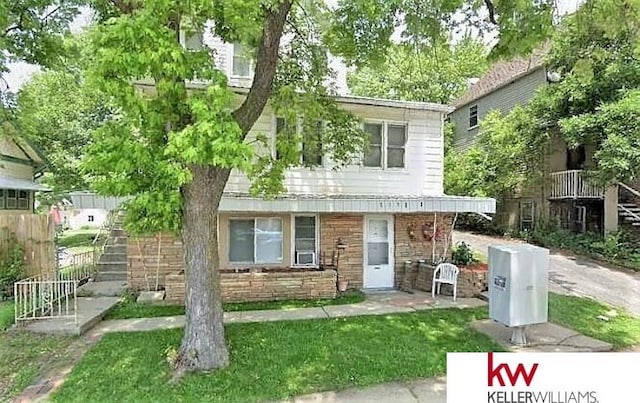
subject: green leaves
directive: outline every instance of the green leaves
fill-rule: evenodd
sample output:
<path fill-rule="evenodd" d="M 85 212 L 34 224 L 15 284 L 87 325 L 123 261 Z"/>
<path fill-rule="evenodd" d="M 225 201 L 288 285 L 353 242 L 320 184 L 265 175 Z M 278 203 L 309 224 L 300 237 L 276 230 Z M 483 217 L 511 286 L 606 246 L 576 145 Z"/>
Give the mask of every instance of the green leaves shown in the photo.
<path fill-rule="evenodd" d="M 371 67 L 361 67 L 348 75 L 348 82 L 350 90 L 356 95 L 383 98 L 444 103 L 450 102 L 467 89 L 467 79 L 474 77 L 480 77 L 487 67 L 486 56 L 486 51 L 482 43 L 469 39 L 453 45 L 443 42 L 428 46 L 392 45 L 388 47 L 384 62 Z"/>

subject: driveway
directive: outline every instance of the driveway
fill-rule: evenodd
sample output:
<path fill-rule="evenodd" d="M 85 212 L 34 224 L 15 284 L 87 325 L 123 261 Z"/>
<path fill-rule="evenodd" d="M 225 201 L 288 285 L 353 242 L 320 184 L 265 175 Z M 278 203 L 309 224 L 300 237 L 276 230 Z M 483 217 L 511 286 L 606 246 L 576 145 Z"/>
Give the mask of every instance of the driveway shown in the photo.
<path fill-rule="evenodd" d="M 612 269 L 596 263 L 589 259 L 562 255 L 553 251 L 550 256 L 549 278 L 551 291 L 582 296 L 587 296 L 608 304 L 625 308 L 634 315 L 640 316 L 640 273 L 636 273 Z M 453 238 L 455 243 L 462 241 L 466 242 L 475 250 L 487 255 L 488 245 L 518 243 L 522 241 L 509 240 L 459 231 L 454 231 Z"/>

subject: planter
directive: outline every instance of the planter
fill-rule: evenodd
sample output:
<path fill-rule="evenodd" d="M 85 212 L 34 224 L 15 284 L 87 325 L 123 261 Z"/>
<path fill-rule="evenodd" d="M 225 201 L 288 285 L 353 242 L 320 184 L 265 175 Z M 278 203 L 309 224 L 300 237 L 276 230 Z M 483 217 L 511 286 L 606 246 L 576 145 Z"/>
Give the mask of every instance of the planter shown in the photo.
<path fill-rule="evenodd" d="M 344 292 L 347 290 L 348 284 L 348 280 L 339 280 L 338 283 L 338 291 L 340 292 Z"/>

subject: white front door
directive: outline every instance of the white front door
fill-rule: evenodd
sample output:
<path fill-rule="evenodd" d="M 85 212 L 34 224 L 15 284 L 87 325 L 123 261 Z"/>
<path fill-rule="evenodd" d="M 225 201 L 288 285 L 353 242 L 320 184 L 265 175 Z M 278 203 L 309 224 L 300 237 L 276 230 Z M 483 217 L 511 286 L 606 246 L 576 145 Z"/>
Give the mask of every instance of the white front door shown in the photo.
<path fill-rule="evenodd" d="M 394 238 L 393 233 L 393 216 L 373 216 L 365 216 L 364 241 L 364 274 L 363 278 L 364 288 L 392 288 L 394 284 L 393 243 Z"/>

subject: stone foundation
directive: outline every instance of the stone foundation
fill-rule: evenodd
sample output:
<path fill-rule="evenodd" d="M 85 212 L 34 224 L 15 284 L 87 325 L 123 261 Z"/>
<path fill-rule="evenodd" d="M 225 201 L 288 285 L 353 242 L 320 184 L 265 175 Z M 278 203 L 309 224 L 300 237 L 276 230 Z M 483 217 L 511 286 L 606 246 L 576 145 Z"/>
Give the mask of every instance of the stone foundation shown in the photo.
<path fill-rule="evenodd" d="M 323 299 L 336 298 L 336 270 L 312 271 L 292 271 L 272 272 L 221 273 L 222 302 L 266 301 L 290 299 Z M 184 274 L 168 274 L 165 279 L 166 301 L 171 303 L 184 304 L 185 298 L 185 283 Z"/>
<path fill-rule="evenodd" d="M 457 297 L 466 298 L 478 297 L 481 293 L 487 289 L 488 281 L 488 270 L 480 268 L 470 268 L 462 267 L 458 276 L 457 293 Z M 435 267 L 424 264 L 417 268 L 416 280 L 414 284 L 414 289 L 431 292 L 433 279 L 433 275 Z M 452 295 L 452 287 L 444 283 L 441 287 L 441 293 L 445 295 Z"/>

